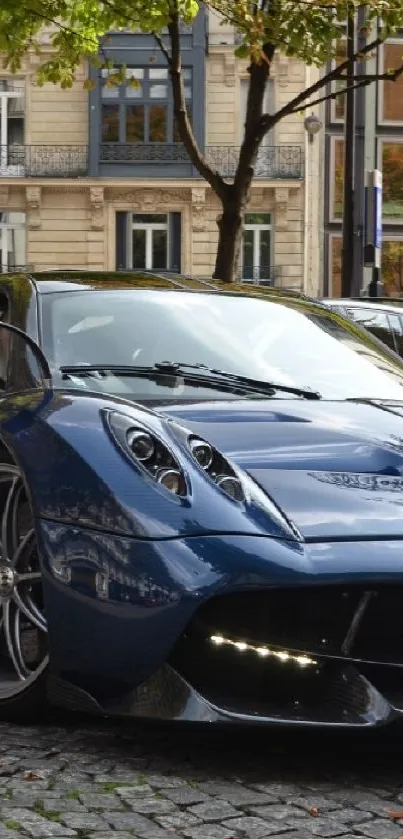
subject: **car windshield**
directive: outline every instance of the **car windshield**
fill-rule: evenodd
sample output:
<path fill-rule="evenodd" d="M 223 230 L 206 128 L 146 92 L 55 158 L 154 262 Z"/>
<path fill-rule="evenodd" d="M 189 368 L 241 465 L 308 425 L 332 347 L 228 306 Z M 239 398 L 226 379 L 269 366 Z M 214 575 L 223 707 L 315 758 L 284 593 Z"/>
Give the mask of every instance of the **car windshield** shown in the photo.
<path fill-rule="evenodd" d="M 161 361 L 176 361 L 191 364 L 200 364 L 237 374 L 317 391 L 326 399 L 362 398 L 403 400 L 403 365 L 396 356 L 360 327 L 332 311 L 300 300 L 270 300 L 233 294 L 160 290 L 90 290 L 42 294 L 42 344 L 56 376 L 61 366 L 89 364 L 133 365 L 149 367 Z M 136 380 L 136 376 L 122 377 L 111 373 L 98 382 L 95 378 L 74 378 L 64 384 L 136 396 L 146 390 L 150 397 L 161 397 L 161 384 Z M 171 385 L 167 384 L 167 393 L 175 396 Z M 287 394 L 276 393 L 276 397 L 289 398 Z"/>

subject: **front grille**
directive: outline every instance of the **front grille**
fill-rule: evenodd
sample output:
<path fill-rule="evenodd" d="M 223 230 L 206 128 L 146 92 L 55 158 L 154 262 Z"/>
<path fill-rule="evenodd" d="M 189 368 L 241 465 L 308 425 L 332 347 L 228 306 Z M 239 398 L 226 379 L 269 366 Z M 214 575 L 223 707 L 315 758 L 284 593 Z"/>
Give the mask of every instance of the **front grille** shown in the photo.
<path fill-rule="evenodd" d="M 373 712 L 374 694 L 371 686 L 354 667 L 331 660 L 319 665 L 302 668 L 291 662 L 283 662 L 272 659 L 263 660 L 234 648 L 215 647 L 199 637 L 187 635 L 181 639 L 169 662 L 180 675 L 207 700 L 217 706 L 231 712 L 280 720 L 299 721 L 310 720 L 318 723 L 361 724 Z"/>
<path fill-rule="evenodd" d="M 312 655 L 339 657 L 403 665 L 403 586 L 317 586 L 234 594 L 217 597 L 207 602 L 198 612 L 189 629 L 206 638 L 218 633 L 230 638 L 243 639 L 250 643 L 273 645 L 286 650 L 302 651 Z M 343 647 L 363 598 L 368 591 L 367 603 L 347 649 Z"/>
<path fill-rule="evenodd" d="M 234 712 L 280 719 L 366 725 L 371 717 L 385 714 L 385 706 L 403 707 L 403 588 L 398 586 L 342 586 L 338 585 L 237 593 L 213 598 L 199 609 L 170 656 L 169 664 L 210 702 Z"/>

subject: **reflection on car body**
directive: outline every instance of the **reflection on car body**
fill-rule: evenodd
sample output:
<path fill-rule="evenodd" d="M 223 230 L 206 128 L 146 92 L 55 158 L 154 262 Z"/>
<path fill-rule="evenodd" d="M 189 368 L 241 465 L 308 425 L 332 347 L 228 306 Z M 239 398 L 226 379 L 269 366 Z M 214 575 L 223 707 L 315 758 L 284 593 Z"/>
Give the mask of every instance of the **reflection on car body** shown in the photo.
<path fill-rule="evenodd" d="M 403 364 L 395 353 L 342 313 L 280 289 L 215 283 L 169 275 L 50 272 L 0 277 L 0 306 L 4 323 L 25 331 L 0 344 L 3 377 L 0 405 L 0 513 L 2 518 L 0 688 L 0 718 L 26 720 L 43 708 L 44 699 L 61 706 L 98 713 L 185 721 L 361 727 L 381 725 L 398 718 L 403 710 L 403 519 L 401 514 L 403 469 Z"/>

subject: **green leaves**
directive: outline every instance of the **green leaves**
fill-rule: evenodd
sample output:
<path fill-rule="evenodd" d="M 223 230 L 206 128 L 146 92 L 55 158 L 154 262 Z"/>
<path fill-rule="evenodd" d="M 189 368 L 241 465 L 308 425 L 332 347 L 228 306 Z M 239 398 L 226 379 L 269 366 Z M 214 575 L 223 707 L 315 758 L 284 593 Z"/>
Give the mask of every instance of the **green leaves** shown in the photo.
<path fill-rule="evenodd" d="M 368 28 L 374 20 L 381 16 L 383 29 L 381 35 L 382 39 L 393 33 L 402 25 L 403 15 L 403 0 L 371 0 L 367 3 L 360 0 L 338 0 L 333 5 L 326 0 L 261 0 L 258 10 L 247 0 L 211 0 L 211 6 L 219 12 L 225 20 L 233 24 L 242 39 L 242 46 L 236 49 L 236 55 L 241 58 L 250 58 L 252 62 L 258 63 L 263 60 L 262 51 L 264 44 L 271 44 L 288 56 L 297 57 L 307 64 L 320 67 L 335 56 L 336 41 L 340 34 L 340 26 L 344 24 L 349 11 L 365 7 Z"/>
<path fill-rule="evenodd" d="M 48 81 L 68 87 L 73 83 L 75 71 L 83 58 L 89 59 L 95 68 L 108 67 L 107 32 L 126 29 L 159 34 L 168 25 L 173 13 L 177 11 L 182 22 L 190 23 L 198 13 L 199 7 L 197 0 L 153 0 L 147 3 L 142 0 L 38 0 L 22 5 L 12 0 L 2 0 L 0 10 L 0 49 L 6 65 L 14 72 L 19 71 L 27 48 L 40 53 L 42 30 L 47 27 L 50 33 L 50 44 L 54 51 L 43 63 L 38 74 L 39 84 Z M 403 21 L 403 0 L 339 0 L 332 6 L 325 0 L 262 0 L 256 5 L 247 0 L 205 0 L 204 6 L 220 13 L 224 21 L 233 25 L 242 41 L 235 51 L 237 57 L 258 64 L 265 60 L 263 49 L 265 44 L 271 44 L 289 56 L 294 56 L 311 65 L 321 66 L 335 55 L 335 43 L 349 10 L 365 6 L 368 26 L 378 17 L 382 18 L 382 37 L 392 34 Z M 104 42 L 103 55 L 99 56 L 99 41 Z"/>
<path fill-rule="evenodd" d="M 248 45 L 244 43 L 245 44 L 242 44 L 236 48 L 235 53 L 236 57 L 240 59 L 244 59 L 248 57 L 249 53 L 249 49 Z"/>

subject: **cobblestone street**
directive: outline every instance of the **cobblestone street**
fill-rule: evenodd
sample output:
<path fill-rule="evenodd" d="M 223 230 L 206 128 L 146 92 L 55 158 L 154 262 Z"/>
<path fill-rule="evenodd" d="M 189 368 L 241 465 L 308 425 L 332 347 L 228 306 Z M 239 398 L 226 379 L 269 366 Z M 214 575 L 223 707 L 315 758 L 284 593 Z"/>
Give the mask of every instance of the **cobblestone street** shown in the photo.
<path fill-rule="evenodd" d="M 58 717 L 56 722 L 39 727 L 0 726 L 0 777 L 1 813 L 0 839 L 55 837 L 106 839 L 301 839 L 343 837 L 347 839 L 397 839 L 403 836 L 403 777 L 400 754 L 401 732 L 364 739 L 307 734 L 245 733 L 140 727 L 124 724 Z"/>

